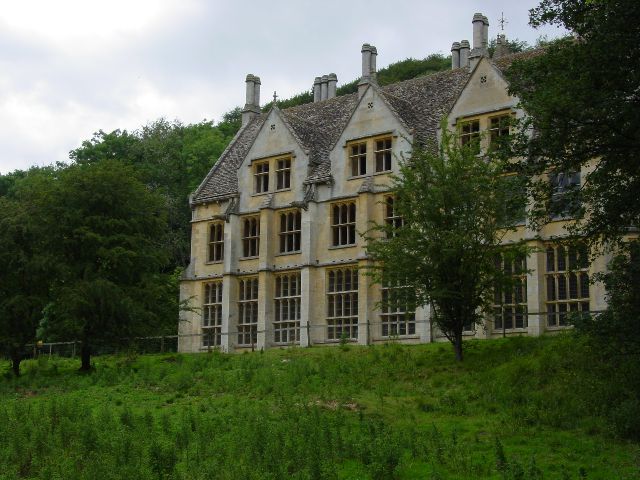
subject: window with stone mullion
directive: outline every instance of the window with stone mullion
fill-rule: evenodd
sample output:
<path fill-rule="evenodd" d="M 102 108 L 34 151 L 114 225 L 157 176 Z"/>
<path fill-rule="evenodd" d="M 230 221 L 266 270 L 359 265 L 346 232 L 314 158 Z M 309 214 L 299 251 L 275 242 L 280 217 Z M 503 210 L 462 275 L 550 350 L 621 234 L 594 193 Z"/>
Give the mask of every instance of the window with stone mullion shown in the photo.
<path fill-rule="evenodd" d="M 279 190 L 289 189 L 291 186 L 291 158 L 284 158 L 276 160 L 276 189 Z"/>
<path fill-rule="evenodd" d="M 258 304 L 258 277 L 239 280 L 238 315 L 238 322 L 237 326 L 238 334 L 238 346 L 251 346 L 257 343 Z"/>
<path fill-rule="evenodd" d="M 413 307 L 415 300 L 411 295 L 411 290 L 407 287 L 397 282 L 384 281 L 381 290 L 381 333 L 383 337 L 396 336 L 413 335 L 416 333 L 415 310 Z"/>
<path fill-rule="evenodd" d="M 279 249 L 280 253 L 288 253 L 300 251 L 301 247 L 301 213 L 298 209 L 297 211 L 282 212 L 280 215 Z"/>
<path fill-rule="evenodd" d="M 328 270 L 327 295 L 327 338 L 330 340 L 339 340 L 343 338 L 350 340 L 357 340 L 358 336 L 358 272 L 357 268 L 343 268 L 343 269 Z"/>
<path fill-rule="evenodd" d="M 346 202 L 332 205 L 332 246 L 338 246 L 353 245 L 356 241 L 356 232 L 355 228 L 356 224 L 356 207 L 355 202 Z"/>
<path fill-rule="evenodd" d="M 383 138 L 375 141 L 375 149 L 374 153 L 376 164 L 376 172 L 390 171 L 392 168 L 392 142 L 391 138 Z"/>
<path fill-rule="evenodd" d="M 351 176 L 360 176 L 366 174 L 367 154 L 366 156 L 367 145 L 365 141 L 361 143 L 350 145 L 350 154 L 349 156 L 351 168 Z"/>
<path fill-rule="evenodd" d="M 300 339 L 301 276 L 299 272 L 277 275 L 275 279 L 276 287 L 276 291 L 274 300 L 275 304 L 274 333 L 274 342 L 280 344 L 286 344 L 299 343 Z"/>
<path fill-rule="evenodd" d="M 527 309 L 527 290 L 526 267 L 526 259 L 523 255 L 513 259 L 506 258 L 502 255 L 496 256 L 496 264 L 497 268 L 501 269 L 505 275 L 511 276 L 512 284 L 505 288 L 496 287 L 494 290 L 494 302 L 493 306 L 494 314 L 494 330 L 498 331 L 522 328 L 527 328 L 528 324 Z"/>
<path fill-rule="evenodd" d="M 547 324 L 549 327 L 568 326 L 568 314 L 579 312 L 590 312 L 590 301 L 588 265 L 588 254 L 585 245 L 571 246 L 567 247 L 562 245 L 549 245 L 546 250 L 546 271 L 545 275 L 546 289 Z"/>
<path fill-rule="evenodd" d="M 203 343 L 204 347 L 221 346 L 222 310 L 222 290 L 223 286 L 221 281 L 215 282 L 205 283 L 204 288 L 203 311 L 202 325 Z"/>
<path fill-rule="evenodd" d="M 242 238 L 243 248 L 243 257 L 255 257 L 259 255 L 260 223 L 259 217 L 250 217 L 243 220 L 243 234 Z"/>
<path fill-rule="evenodd" d="M 210 224 L 209 229 L 209 244 L 208 261 L 212 262 L 215 261 L 222 261 L 224 254 L 224 222 L 217 222 Z"/>

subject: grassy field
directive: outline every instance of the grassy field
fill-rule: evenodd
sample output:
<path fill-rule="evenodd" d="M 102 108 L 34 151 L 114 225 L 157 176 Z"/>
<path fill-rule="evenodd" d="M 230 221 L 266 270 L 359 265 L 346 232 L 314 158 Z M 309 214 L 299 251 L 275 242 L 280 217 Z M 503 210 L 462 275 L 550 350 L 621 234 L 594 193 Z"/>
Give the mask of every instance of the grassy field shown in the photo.
<path fill-rule="evenodd" d="M 465 363 L 456 365 L 449 344 L 402 346 L 395 344 L 375 346 L 275 350 L 238 355 L 217 354 L 126 356 L 95 358 L 96 371 L 89 375 L 77 374 L 78 361 L 43 357 L 23 364 L 24 374 L 20 379 L 0 378 L 0 479 L 29 478 L 54 479 L 467 479 L 625 479 L 640 478 L 640 444 L 620 439 L 619 432 L 639 421 L 625 416 L 640 415 L 632 399 L 607 417 L 608 394 L 590 368 L 579 367 L 585 360 L 570 336 L 468 342 Z M 8 370 L 8 363 L 0 363 L 0 371 Z"/>

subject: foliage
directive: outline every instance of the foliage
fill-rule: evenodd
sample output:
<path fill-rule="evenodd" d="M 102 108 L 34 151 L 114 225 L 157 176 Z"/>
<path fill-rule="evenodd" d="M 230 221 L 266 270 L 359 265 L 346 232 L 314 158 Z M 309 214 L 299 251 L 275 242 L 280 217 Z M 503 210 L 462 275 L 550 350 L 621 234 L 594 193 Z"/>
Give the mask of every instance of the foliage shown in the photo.
<path fill-rule="evenodd" d="M 516 38 L 514 40 L 506 39 L 506 43 L 509 53 L 518 53 L 526 51 L 533 49 L 526 41 L 522 41 Z M 487 49 L 490 56 L 493 56 L 497 45 L 497 41 L 496 38 L 492 38 L 489 42 Z"/>
<path fill-rule="evenodd" d="M 37 221 L 41 223 L 46 232 L 44 248 L 54 256 L 58 269 L 57 275 L 49 281 L 52 299 L 47 308 L 45 334 L 79 339 L 82 343 L 83 355 L 83 369 L 89 369 L 91 346 L 114 338 L 150 331 L 168 321 L 174 322 L 177 303 L 171 299 L 176 293 L 160 273 L 168 262 L 163 243 L 165 220 L 163 199 L 136 180 L 133 169 L 113 160 L 103 160 L 97 163 L 77 164 L 57 171 L 55 181 L 49 182 L 48 188 L 34 194 L 33 200 L 38 212 Z"/>
<path fill-rule="evenodd" d="M 190 223 L 191 213 L 188 203 L 189 194 L 194 191 L 240 127 L 240 109 L 235 109 L 224 115 L 223 121 L 214 126 L 212 122 L 206 121 L 197 124 L 185 125 L 177 121 L 170 122 L 162 118 L 132 133 L 118 130 L 108 133 L 98 131 L 91 140 L 83 142 L 82 146 L 71 152 L 71 159 L 80 164 L 99 162 L 110 159 L 116 159 L 135 168 L 132 173 L 142 182 L 164 197 L 167 214 L 167 227 L 169 235 L 163 236 L 171 253 L 170 269 L 187 266 L 190 256 Z"/>
<path fill-rule="evenodd" d="M 34 190 L 51 181 L 49 171 L 35 169 L 15 179 L 20 186 L 17 193 L 13 187 L 11 196 L 0 196 L 0 285 L 0 350 L 9 355 L 13 363 L 13 371 L 16 376 L 20 373 L 20 364 L 26 343 L 35 341 L 36 329 L 41 317 L 41 312 L 47 302 L 50 278 L 54 271 L 54 262 L 49 250 L 45 247 L 49 233 L 39 221 L 38 211 L 33 202 Z"/>
<path fill-rule="evenodd" d="M 371 270 L 375 282 L 401 286 L 415 294 L 413 305 L 433 305 L 432 320 L 452 344 L 458 359 L 462 361 L 462 332 L 482 322 L 482 311 L 489 308 L 494 287 L 511 281 L 496 264 L 496 257 L 501 254 L 511 257 L 525 253 L 524 246 L 519 244 L 501 245 L 512 217 L 505 205 L 523 205 L 522 184 L 516 176 L 501 176 L 511 167 L 497 159 L 478 156 L 472 145 L 460 147 L 443 121 L 440 150 L 415 150 L 409 162 L 401 164 L 401 173 L 392 186 L 394 197 L 393 207 L 395 214 L 402 217 L 404 224 L 398 228 L 393 224 L 376 225 L 368 235 L 367 251 L 377 263 Z"/>
<path fill-rule="evenodd" d="M 361 478 L 365 479 L 476 478 L 538 479 L 543 478 L 636 478 L 637 443 L 624 443 L 613 438 L 602 406 L 592 400 L 607 386 L 585 360 L 585 346 L 569 335 L 541 338 L 517 338 L 471 342 L 464 365 L 454 361 L 445 344 L 407 346 L 391 344 L 366 347 L 271 350 L 247 355 L 206 354 L 98 357 L 94 376 L 75 375 L 77 361 L 43 357 L 38 361 L 26 361 L 25 373 L 20 379 L 0 379 L 0 439 L 0 478 L 208 478 L 214 471 L 217 478 Z M 380 403 L 378 392 L 391 383 Z"/>
<path fill-rule="evenodd" d="M 640 171 L 636 160 L 640 155 L 640 134 L 636 126 L 640 121 L 640 70 L 629 67 L 640 64 L 640 48 L 636 26 L 640 19 L 640 3 L 634 0 L 596 1 L 584 0 L 544 0 L 531 13 L 531 25 L 538 26 L 546 23 L 564 26 L 576 35 L 547 45 L 544 54 L 514 64 L 507 73 L 511 94 L 516 95 L 529 116 L 523 127 L 523 134 L 514 154 L 524 157 L 532 175 L 539 175 L 548 171 L 586 173 L 579 194 L 583 207 L 582 217 L 574 229 L 576 233 L 586 236 L 595 243 L 616 242 L 627 233 L 627 227 L 640 225 L 640 208 L 636 197 L 640 187 Z M 549 188 L 543 175 L 532 191 L 541 207 L 536 210 L 544 217 L 549 198 Z M 597 167 L 588 168 L 597 158 Z"/>

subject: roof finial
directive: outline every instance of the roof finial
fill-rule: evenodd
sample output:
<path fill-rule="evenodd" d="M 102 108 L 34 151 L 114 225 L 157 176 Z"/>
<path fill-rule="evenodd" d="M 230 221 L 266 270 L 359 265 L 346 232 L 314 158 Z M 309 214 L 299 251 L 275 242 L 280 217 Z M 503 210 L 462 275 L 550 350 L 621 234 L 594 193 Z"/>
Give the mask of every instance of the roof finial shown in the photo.
<path fill-rule="evenodd" d="M 502 13 L 501 11 L 501 16 L 498 22 L 499 23 L 501 27 L 501 31 L 504 31 L 504 28 L 505 24 L 509 23 L 504 17 L 503 11 Z"/>

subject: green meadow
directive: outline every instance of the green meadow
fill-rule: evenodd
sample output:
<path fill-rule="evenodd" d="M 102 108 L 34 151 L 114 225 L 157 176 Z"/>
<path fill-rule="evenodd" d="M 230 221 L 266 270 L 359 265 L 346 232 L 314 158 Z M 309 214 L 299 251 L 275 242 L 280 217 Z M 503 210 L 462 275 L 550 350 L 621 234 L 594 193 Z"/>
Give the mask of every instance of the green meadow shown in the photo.
<path fill-rule="evenodd" d="M 23 376 L 15 380 L 8 374 L 0 378 L 0 479 L 346 479 L 640 479 L 640 456 L 638 404 L 628 387 L 636 372 L 600 365 L 586 346 L 570 335 L 538 338 L 517 338 L 467 342 L 465 362 L 456 363 L 449 344 L 315 347 L 308 349 L 294 348 L 233 355 L 219 353 L 109 356 L 95 358 L 95 370 L 90 374 L 78 374 L 79 361 L 46 356 L 23 363 Z M 0 372 L 9 371 L 9 363 L 1 361 Z"/>

